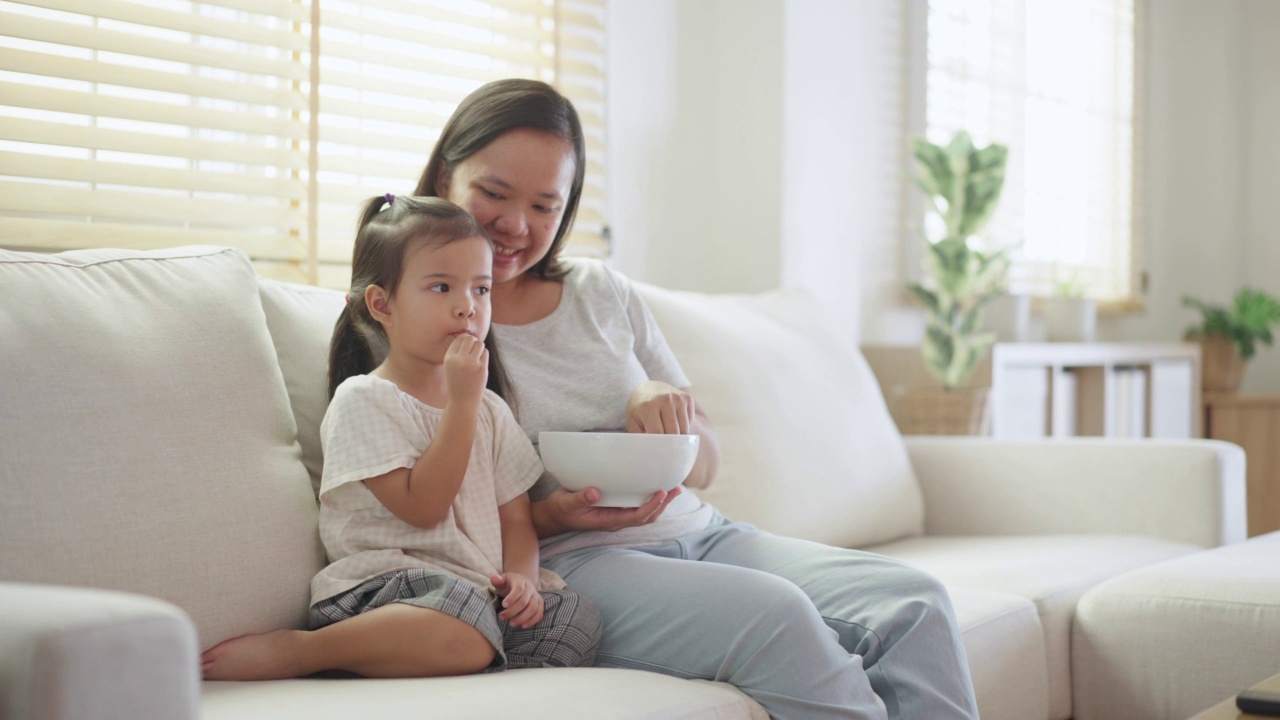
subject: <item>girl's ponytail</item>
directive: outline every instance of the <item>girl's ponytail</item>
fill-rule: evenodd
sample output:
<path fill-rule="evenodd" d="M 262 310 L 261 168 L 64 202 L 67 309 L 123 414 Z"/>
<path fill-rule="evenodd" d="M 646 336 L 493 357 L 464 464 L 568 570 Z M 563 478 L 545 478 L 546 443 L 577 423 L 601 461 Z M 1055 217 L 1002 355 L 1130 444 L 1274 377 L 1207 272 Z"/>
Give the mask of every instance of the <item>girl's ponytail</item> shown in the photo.
<path fill-rule="evenodd" d="M 363 205 L 357 225 L 357 232 L 353 250 L 352 281 L 347 297 L 347 302 L 336 322 L 330 343 L 328 381 L 329 398 L 332 398 L 338 386 L 350 376 L 370 373 L 378 364 L 370 335 L 378 336 L 382 328 L 368 312 L 364 298 L 365 290 L 371 285 L 388 286 L 387 277 L 398 277 L 400 265 L 400 249 L 398 243 L 388 243 L 377 230 L 375 222 L 388 206 L 382 224 L 393 222 L 393 196 L 385 195 L 371 198 Z"/>
<path fill-rule="evenodd" d="M 358 313 L 350 297 L 335 323 L 329 351 L 328 393 L 331 400 L 340 384 L 351 376 L 370 373 L 376 366 L 373 353 L 357 318 Z M 365 300 L 361 296 L 353 301 L 362 304 Z"/>

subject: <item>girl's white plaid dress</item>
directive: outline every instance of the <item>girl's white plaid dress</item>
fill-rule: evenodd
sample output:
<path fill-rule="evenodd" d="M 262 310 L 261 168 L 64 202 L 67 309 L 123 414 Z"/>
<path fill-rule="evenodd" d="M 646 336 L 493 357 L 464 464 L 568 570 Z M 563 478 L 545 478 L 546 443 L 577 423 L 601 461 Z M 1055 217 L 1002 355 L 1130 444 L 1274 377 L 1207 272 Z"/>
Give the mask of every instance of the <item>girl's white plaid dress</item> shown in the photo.
<path fill-rule="evenodd" d="M 490 576 L 502 569 L 502 533 L 497 508 L 525 492 L 543 472 L 540 460 L 503 400 L 487 389 L 483 396 L 467 472 L 447 517 L 433 529 L 421 529 L 405 523 L 384 507 L 361 481 L 401 468 L 412 468 L 435 435 L 444 411 L 421 403 L 390 382 L 374 376 L 354 376 L 340 385 L 322 423 L 321 434 L 325 457 L 320 494 L 320 532 L 331 563 L 313 579 L 311 625 L 315 629 L 397 601 L 442 612 L 471 624 L 493 645 L 496 653 L 488 671 L 518 668 L 590 665 L 601 639 L 602 617 L 592 602 L 567 589 L 556 574 L 540 569 L 539 585 L 545 608 L 542 619 L 532 627 L 517 629 L 498 619 Z"/>
<path fill-rule="evenodd" d="M 330 564 L 312 580 L 312 604 L 351 589 L 376 576 L 398 569 L 423 568 L 445 571 L 482 589 L 490 589 L 489 576 L 502 568 L 502 537 L 497 508 L 525 492 L 542 474 L 540 459 L 506 405 L 494 392 L 484 391 L 468 471 L 447 518 L 433 529 L 421 529 L 404 522 L 383 506 L 361 481 L 401 468 L 411 468 L 426 450 L 444 412 L 420 402 L 389 381 L 369 374 L 347 379 L 337 390 L 320 428 L 325 461 L 320 492 L 319 530 Z M 564 588 L 563 580 L 544 568 L 538 581 L 542 590 Z"/>

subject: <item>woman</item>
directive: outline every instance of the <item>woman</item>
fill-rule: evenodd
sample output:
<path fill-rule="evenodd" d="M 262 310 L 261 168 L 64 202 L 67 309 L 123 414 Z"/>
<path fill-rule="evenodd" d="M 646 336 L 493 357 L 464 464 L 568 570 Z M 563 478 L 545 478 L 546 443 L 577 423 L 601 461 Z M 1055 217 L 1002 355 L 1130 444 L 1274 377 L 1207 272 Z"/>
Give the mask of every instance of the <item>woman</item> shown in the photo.
<path fill-rule="evenodd" d="M 646 669 L 681 677 L 715 679 L 736 685 L 778 718 L 977 718 L 977 710 L 961 642 L 945 589 L 934 579 L 902 563 L 879 556 L 773 535 L 725 518 L 690 492 L 659 493 L 636 509 L 593 508 L 598 489 L 569 493 L 545 475 L 532 490 L 534 527 L 541 541 L 543 564 L 600 607 L 606 624 L 597 665 Z M 701 436 L 699 458 L 684 485 L 705 488 L 715 476 L 720 456 L 715 432 L 651 316 L 625 279 L 599 262 L 558 258 L 581 196 L 585 163 L 583 135 L 574 107 L 547 84 L 526 80 L 505 80 L 488 84 L 464 99 L 443 130 L 414 194 L 444 197 L 468 209 L 487 230 L 495 244 L 491 329 L 502 347 L 518 421 L 532 439 L 542 430 L 623 430 L 656 433 L 695 433 Z"/>

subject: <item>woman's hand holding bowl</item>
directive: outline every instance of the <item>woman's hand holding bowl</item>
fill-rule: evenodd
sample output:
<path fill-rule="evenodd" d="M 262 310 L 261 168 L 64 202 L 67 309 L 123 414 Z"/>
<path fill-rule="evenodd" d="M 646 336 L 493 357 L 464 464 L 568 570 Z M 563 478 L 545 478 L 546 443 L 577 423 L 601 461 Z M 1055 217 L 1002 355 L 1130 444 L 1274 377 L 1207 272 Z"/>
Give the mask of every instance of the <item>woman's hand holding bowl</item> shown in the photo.
<path fill-rule="evenodd" d="M 611 531 L 648 524 L 658 519 L 666 508 L 681 492 L 681 488 L 677 487 L 668 492 L 658 491 L 645 503 L 636 507 L 595 507 L 601 496 L 598 488 L 587 488 L 575 492 L 560 487 L 545 499 L 545 509 L 551 520 L 556 523 L 564 530 L 588 530 Z"/>

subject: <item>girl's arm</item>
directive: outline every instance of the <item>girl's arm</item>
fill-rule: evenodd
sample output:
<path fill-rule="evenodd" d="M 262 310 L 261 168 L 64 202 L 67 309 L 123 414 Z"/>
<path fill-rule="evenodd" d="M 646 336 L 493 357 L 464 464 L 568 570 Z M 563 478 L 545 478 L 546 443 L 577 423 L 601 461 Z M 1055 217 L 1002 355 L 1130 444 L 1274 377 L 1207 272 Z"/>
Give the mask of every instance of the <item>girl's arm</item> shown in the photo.
<path fill-rule="evenodd" d="M 544 601 L 538 590 L 539 564 L 539 546 L 532 519 L 530 502 L 527 494 L 522 494 L 498 508 L 502 534 L 503 556 L 503 570 L 501 574 L 491 577 L 495 590 L 503 599 L 499 619 L 509 620 L 511 625 L 517 627 L 531 627 L 541 620 L 544 609 Z"/>
<path fill-rule="evenodd" d="M 455 405 L 452 401 L 446 408 L 437 431 L 426 451 L 411 468 L 401 468 L 377 477 L 366 479 L 364 483 L 379 501 L 398 518 L 411 525 L 425 529 L 433 528 L 446 518 L 465 476 L 469 462 L 477 421 L 478 403 L 469 407 Z"/>
<path fill-rule="evenodd" d="M 481 341 L 469 335 L 460 335 L 450 346 L 444 358 L 447 398 L 440 424 L 426 451 L 415 463 L 412 469 L 403 468 L 363 481 L 379 501 L 398 518 L 416 527 L 427 529 L 434 527 L 446 518 L 466 474 L 473 445 L 480 405 L 487 377 L 488 351 Z"/>

